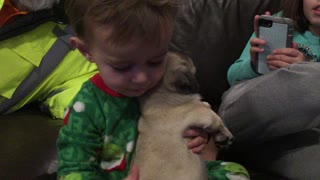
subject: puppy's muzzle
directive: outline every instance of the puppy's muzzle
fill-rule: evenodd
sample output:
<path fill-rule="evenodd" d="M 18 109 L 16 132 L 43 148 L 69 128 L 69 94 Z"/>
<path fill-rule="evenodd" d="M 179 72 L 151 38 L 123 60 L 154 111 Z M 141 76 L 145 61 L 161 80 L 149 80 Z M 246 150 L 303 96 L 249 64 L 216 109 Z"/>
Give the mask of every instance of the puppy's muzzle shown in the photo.
<path fill-rule="evenodd" d="M 227 148 L 231 145 L 233 141 L 233 137 L 232 135 L 228 133 L 216 132 L 217 133 L 213 133 L 213 137 L 215 144 L 218 148 Z"/>
<path fill-rule="evenodd" d="M 219 148 L 227 148 L 231 145 L 233 141 L 233 137 L 228 137 L 224 136 L 226 137 L 222 140 L 215 140 L 215 145 Z"/>

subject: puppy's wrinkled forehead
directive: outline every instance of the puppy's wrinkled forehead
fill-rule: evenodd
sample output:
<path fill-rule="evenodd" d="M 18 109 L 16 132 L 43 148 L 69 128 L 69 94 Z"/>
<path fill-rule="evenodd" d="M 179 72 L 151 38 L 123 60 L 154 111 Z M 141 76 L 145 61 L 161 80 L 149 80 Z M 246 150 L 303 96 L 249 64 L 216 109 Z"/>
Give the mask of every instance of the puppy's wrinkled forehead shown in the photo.
<path fill-rule="evenodd" d="M 185 94 L 189 94 L 198 93 L 199 89 L 199 85 L 195 76 L 195 73 L 196 69 L 190 57 L 181 54 L 170 52 L 167 55 L 167 65 L 165 74 L 163 80 L 163 86 L 165 87 L 172 92 L 182 93 Z"/>
<path fill-rule="evenodd" d="M 167 63 L 167 71 L 174 71 L 178 69 L 176 68 L 186 68 L 192 72 L 194 75 L 196 70 L 196 69 L 191 58 L 183 54 L 174 52 L 169 52 L 167 55 L 168 60 Z"/>

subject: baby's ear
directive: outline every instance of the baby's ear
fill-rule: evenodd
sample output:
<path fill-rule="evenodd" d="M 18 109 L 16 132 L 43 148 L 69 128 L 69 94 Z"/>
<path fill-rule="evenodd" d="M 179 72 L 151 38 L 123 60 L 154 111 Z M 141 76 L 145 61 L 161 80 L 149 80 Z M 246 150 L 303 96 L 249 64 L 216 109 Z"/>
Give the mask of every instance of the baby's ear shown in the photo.
<path fill-rule="evenodd" d="M 194 74 L 190 69 L 184 68 L 180 68 L 176 70 L 175 75 L 176 76 L 175 78 L 174 85 L 178 93 L 187 94 L 194 94 L 199 92 L 199 85 L 197 80 Z"/>
<path fill-rule="evenodd" d="M 91 62 L 94 62 L 91 54 L 89 49 L 83 40 L 82 40 L 77 37 L 74 36 L 70 38 L 70 42 L 74 47 L 78 49 L 83 56 Z"/>

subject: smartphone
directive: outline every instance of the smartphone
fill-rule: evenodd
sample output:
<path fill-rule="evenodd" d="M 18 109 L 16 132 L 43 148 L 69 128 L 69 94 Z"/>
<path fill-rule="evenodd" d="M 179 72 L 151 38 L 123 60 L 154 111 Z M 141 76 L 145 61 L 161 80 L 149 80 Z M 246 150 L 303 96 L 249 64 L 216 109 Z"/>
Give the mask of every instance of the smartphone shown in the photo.
<path fill-rule="evenodd" d="M 261 15 L 259 18 L 258 22 L 257 37 L 263 39 L 267 42 L 266 43 L 263 47 L 264 48 L 264 52 L 260 53 L 258 53 L 257 58 L 258 58 L 257 65 L 257 72 L 261 74 L 265 74 L 269 72 L 270 72 L 270 70 L 267 65 L 266 62 L 266 57 L 270 54 L 276 49 L 279 48 L 292 47 L 293 32 L 294 30 L 293 20 L 289 18 L 269 16 L 265 15 Z"/>

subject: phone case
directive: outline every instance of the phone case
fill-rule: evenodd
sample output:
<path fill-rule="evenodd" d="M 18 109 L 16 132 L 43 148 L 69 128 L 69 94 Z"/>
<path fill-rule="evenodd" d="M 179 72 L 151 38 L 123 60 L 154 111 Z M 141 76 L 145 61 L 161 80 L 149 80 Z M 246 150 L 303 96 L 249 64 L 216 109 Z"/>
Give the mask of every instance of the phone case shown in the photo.
<path fill-rule="evenodd" d="M 293 22 L 291 19 L 287 18 L 270 16 L 263 15 L 259 17 L 258 24 L 258 32 L 257 37 L 258 37 L 265 40 L 267 44 L 263 46 L 264 50 L 264 52 L 260 53 L 258 53 L 258 59 L 257 72 L 264 74 L 270 72 L 270 70 L 267 65 L 265 60 L 267 56 L 273 52 L 273 50 L 278 49 L 276 48 L 292 47 L 293 30 L 294 30 Z"/>

